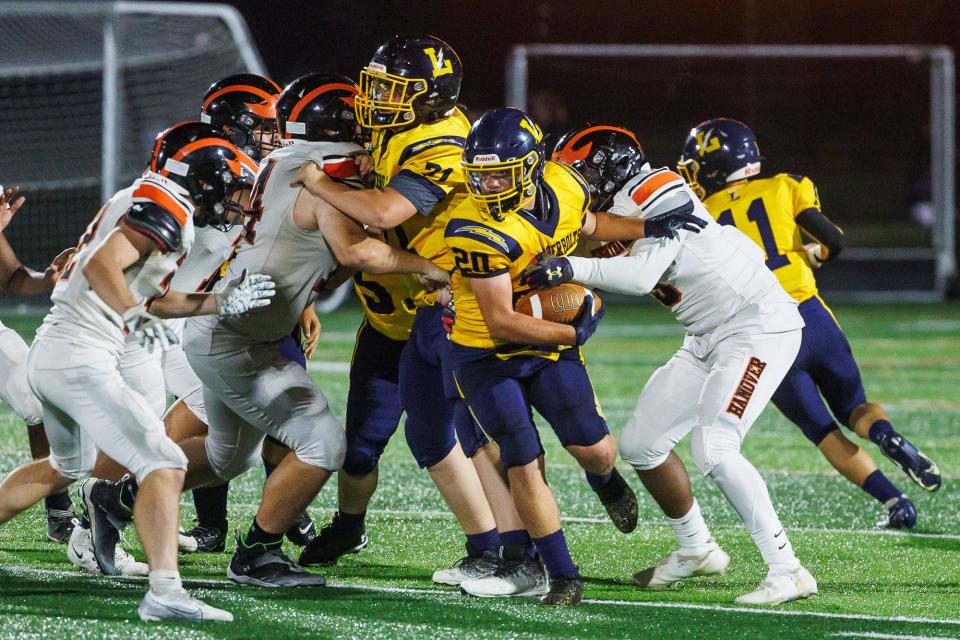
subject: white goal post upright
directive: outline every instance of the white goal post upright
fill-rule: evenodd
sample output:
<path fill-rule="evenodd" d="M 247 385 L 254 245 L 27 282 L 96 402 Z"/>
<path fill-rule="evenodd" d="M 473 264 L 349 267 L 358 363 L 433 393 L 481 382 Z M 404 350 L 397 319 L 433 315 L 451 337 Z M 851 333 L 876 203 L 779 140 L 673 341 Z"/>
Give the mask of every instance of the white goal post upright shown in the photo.
<path fill-rule="evenodd" d="M 74 243 L 91 216 L 117 189 L 142 173 L 156 133 L 177 122 L 198 119 L 201 97 L 210 84 L 234 73 L 249 72 L 268 75 L 241 14 L 230 5 L 187 2 L 79 2 L 57 1 L 0 1 L 0 22 L 5 30 L 0 42 L 0 183 L 20 185 L 28 199 L 30 214 L 11 227 L 10 236 L 25 264 L 43 264 L 64 247 Z"/>
<path fill-rule="evenodd" d="M 652 45 L 627 44 L 532 44 L 514 46 L 506 62 L 506 104 L 525 110 L 527 104 L 529 81 L 529 61 L 534 58 L 654 58 L 679 60 L 686 59 L 839 59 L 856 60 L 891 59 L 929 62 L 930 112 L 930 150 L 932 203 L 937 220 L 932 229 L 932 249 L 848 249 L 844 257 L 850 259 L 884 257 L 925 257 L 933 259 L 935 271 L 935 299 L 943 299 L 946 289 L 957 270 L 955 248 L 955 72 L 953 51 L 946 47 L 891 45 Z"/>
<path fill-rule="evenodd" d="M 103 126 L 101 199 L 105 202 L 116 191 L 119 156 L 116 149 L 117 129 L 120 120 L 119 107 L 119 95 L 120 91 L 119 72 L 122 64 L 130 66 L 138 64 L 136 59 L 119 60 L 117 56 L 116 25 L 119 19 L 126 15 L 143 14 L 177 17 L 193 17 L 216 18 L 223 21 L 232 37 L 244 64 L 250 72 L 266 76 L 266 70 L 245 22 L 236 8 L 225 4 L 209 4 L 169 2 L 120 2 L 101 4 L 104 15 L 103 92 Z"/>

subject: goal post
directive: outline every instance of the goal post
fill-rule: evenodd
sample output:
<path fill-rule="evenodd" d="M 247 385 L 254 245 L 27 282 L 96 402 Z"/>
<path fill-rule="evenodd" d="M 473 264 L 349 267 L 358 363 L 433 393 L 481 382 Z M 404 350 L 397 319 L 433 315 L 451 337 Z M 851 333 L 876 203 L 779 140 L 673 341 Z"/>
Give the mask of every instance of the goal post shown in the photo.
<path fill-rule="evenodd" d="M 0 20 L 5 35 L 0 40 L 0 184 L 21 186 L 28 205 L 7 231 L 23 262 L 38 268 L 60 251 L 73 243 L 103 201 L 143 171 L 157 132 L 183 120 L 198 119 L 201 97 L 208 86 L 224 76 L 245 71 L 266 75 L 264 65 L 241 15 L 230 5 L 183 2 L 50 2 L 0 2 Z"/>
<path fill-rule="evenodd" d="M 895 154 L 908 153 L 892 142 L 879 155 L 887 179 L 878 173 L 873 183 L 858 180 L 863 170 L 863 157 L 831 158 L 842 170 L 828 172 L 824 183 L 845 181 L 851 194 L 884 195 L 889 199 L 915 197 L 904 193 L 912 182 L 921 191 L 929 181 L 929 232 L 897 234 L 911 225 L 906 217 L 895 219 L 897 205 L 883 203 L 886 219 L 873 219 L 850 204 L 841 211 L 826 204 L 824 212 L 838 218 L 842 227 L 847 217 L 865 228 L 873 223 L 887 231 L 869 242 L 856 238 L 823 279 L 849 299 L 942 300 L 957 271 L 955 229 L 955 73 L 953 51 L 946 47 L 895 45 L 654 45 L 632 44 L 529 44 L 514 46 L 506 62 L 506 102 L 511 106 L 527 110 L 532 92 L 547 90 L 564 99 L 577 94 L 569 79 L 584 73 L 585 66 L 598 76 L 595 82 L 635 80 L 634 92 L 614 92 L 623 102 L 621 121 L 631 122 L 672 121 L 675 112 L 702 116 L 669 134 L 676 139 L 671 148 L 662 144 L 653 159 L 655 164 L 674 164 L 688 127 L 713 116 L 739 115 L 738 109 L 764 119 L 777 120 L 768 112 L 789 104 L 782 94 L 792 88 L 802 103 L 805 92 L 830 97 L 830 92 L 859 91 L 869 117 L 859 121 L 855 103 L 851 110 L 850 138 L 881 137 L 895 127 L 902 134 L 895 140 L 929 139 L 923 162 L 930 166 L 923 176 Z M 816 138 L 818 121 L 817 108 L 842 116 L 849 96 L 839 100 L 794 110 L 807 138 Z M 581 111 L 586 122 L 598 109 L 607 117 L 616 110 L 607 101 L 597 102 L 595 85 Z M 724 93 L 715 77 L 718 73 L 735 86 L 745 87 L 749 100 L 737 101 Z M 928 105 L 924 112 L 913 102 L 922 88 Z M 791 169 L 816 175 L 818 167 L 805 164 Z M 788 120 L 780 126 L 791 127 L 796 123 Z M 583 123 L 570 118 L 570 127 Z M 672 72 L 678 80 L 664 79 Z M 644 126 L 638 131 L 644 143 Z M 886 85 L 884 73 L 891 73 Z M 761 131 L 761 151 L 765 150 Z"/>

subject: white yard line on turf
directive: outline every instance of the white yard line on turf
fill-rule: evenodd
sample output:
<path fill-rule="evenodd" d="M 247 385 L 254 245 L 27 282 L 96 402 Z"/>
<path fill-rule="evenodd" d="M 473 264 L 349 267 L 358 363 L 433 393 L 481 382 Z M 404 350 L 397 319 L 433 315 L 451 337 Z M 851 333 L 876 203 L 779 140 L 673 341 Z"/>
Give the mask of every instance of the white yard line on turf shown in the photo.
<path fill-rule="evenodd" d="M 885 529 L 853 529 L 831 528 L 797 527 L 787 527 L 788 531 L 819 533 L 867 535 L 954 540 L 960 540 L 960 534 L 952 534 L 909 532 Z M 373 509 L 368 509 L 367 514 L 408 517 L 445 518 L 453 519 L 453 515 L 449 511 L 431 510 Z M 610 520 L 606 518 L 570 516 L 561 515 L 561 519 L 568 522 L 583 524 L 610 524 Z M 668 522 L 655 520 L 641 520 L 638 525 L 668 526 Z M 233 506 L 254 509 L 259 507 L 259 503 L 241 502 L 231 502 Z M 711 529 L 743 529 L 743 525 L 712 525 Z M 310 508 L 333 509 L 336 507 L 319 505 L 315 505 Z"/>
<path fill-rule="evenodd" d="M 949 626 L 960 626 L 960 619 L 938 619 L 908 616 L 884 616 L 869 614 L 852 614 L 780 609 L 770 609 L 671 602 L 590 599 L 584 599 L 583 603 L 592 605 L 660 608 L 711 611 L 721 613 L 741 613 L 761 615 L 804 617 L 879 622 L 892 622 L 914 624 L 931 624 Z M 436 589 L 401 587 L 393 587 L 343 583 L 341 584 L 328 584 L 327 588 L 357 590 L 384 593 L 397 593 L 452 598 L 463 598 L 458 592 Z M 19 566 L 0 565 L 0 571 L 6 571 L 17 574 L 28 574 L 64 577 L 91 576 L 79 571 L 66 571 Z M 197 579 L 185 578 L 184 582 L 190 585 L 220 587 L 228 586 L 249 591 L 253 596 L 259 591 L 242 586 L 225 579 L 213 579 L 207 578 Z M 922 636 L 888 636 L 876 635 L 863 637 L 892 638 L 922 638 Z M 147 578 L 121 578 L 120 580 L 131 582 L 145 582 Z M 96 576 L 95 579 L 109 579 L 105 576 Z M 928 638 L 925 640 L 941 640 L 937 638 Z"/>
<path fill-rule="evenodd" d="M 887 640 L 958 640 L 954 637 L 905 635 L 889 634 L 870 632 L 845 631 L 832 633 L 831 636 L 838 637 L 848 637 L 867 638 Z"/>

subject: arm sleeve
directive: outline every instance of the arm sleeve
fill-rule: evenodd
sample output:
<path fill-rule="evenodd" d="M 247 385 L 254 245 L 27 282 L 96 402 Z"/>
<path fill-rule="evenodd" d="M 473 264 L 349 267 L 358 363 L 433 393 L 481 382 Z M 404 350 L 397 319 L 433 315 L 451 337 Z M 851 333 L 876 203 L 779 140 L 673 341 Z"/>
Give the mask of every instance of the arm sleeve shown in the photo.
<path fill-rule="evenodd" d="M 148 237 L 161 247 L 162 251 L 169 252 L 179 249 L 182 241 L 182 226 L 172 213 L 159 205 L 151 202 L 135 203 L 125 215 L 125 221 L 130 228 Z"/>
<path fill-rule="evenodd" d="M 629 256 L 616 257 L 603 259 L 593 259 L 574 257 L 568 258 L 573 270 L 573 280 L 587 287 L 603 289 L 610 292 L 632 295 L 646 295 L 658 284 L 666 270 L 674 260 L 681 245 L 678 241 L 642 240 L 635 243 Z"/>
<path fill-rule="evenodd" d="M 817 209 L 809 208 L 796 215 L 796 222 L 804 232 L 827 249 L 827 254 L 823 261 L 835 259 L 845 247 L 845 238 L 842 230 L 833 223 Z"/>
<path fill-rule="evenodd" d="M 409 200 L 422 215 L 429 215 L 435 206 L 452 191 L 457 188 L 462 188 L 464 180 L 460 162 L 464 139 L 452 136 L 445 136 L 414 143 L 401 152 L 399 161 L 400 171 L 392 177 L 386 186 L 394 189 Z"/>

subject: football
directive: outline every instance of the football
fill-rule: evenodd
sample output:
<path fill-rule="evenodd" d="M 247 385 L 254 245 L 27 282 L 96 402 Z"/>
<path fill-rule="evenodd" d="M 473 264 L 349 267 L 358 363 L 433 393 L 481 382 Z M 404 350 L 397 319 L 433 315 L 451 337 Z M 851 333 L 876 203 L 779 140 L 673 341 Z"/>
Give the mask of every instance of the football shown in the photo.
<path fill-rule="evenodd" d="M 593 313 L 596 314 L 602 308 L 602 301 L 598 295 L 580 285 L 571 283 L 565 283 L 554 288 L 529 292 L 517 301 L 515 308 L 517 312 L 537 318 L 560 323 L 569 324 L 574 320 L 583 302 L 584 297 L 589 294 L 593 296 Z"/>

